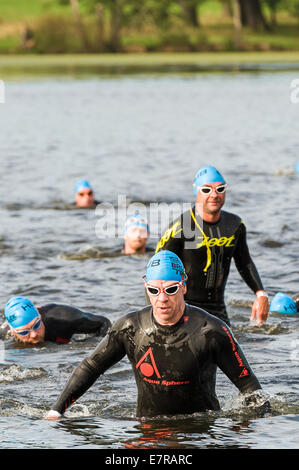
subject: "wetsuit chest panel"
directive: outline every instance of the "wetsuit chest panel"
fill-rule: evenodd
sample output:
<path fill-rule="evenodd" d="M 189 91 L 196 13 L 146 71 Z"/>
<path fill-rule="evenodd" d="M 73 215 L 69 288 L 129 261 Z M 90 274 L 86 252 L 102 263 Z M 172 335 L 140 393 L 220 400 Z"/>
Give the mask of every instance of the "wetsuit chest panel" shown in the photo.
<path fill-rule="evenodd" d="M 192 238 L 187 239 L 184 231 L 184 245 L 181 257 L 188 276 L 187 291 L 186 300 L 191 299 L 201 301 L 214 301 L 218 302 L 223 300 L 225 286 L 228 278 L 231 261 L 233 256 L 238 242 L 238 232 L 241 222 L 239 217 L 229 213 L 222 211 L 220 221 L 215 224 L 209 224 L 197 218 L 191 227 L 194 234 Z"/>
<path fill-rule="evenodd" d="M 135 331 L 131 330 L 127 338 L 125 339 L 127 354 L 132 365 L 136 377 L 137 383 L 144 382 L 157 385 L 164 387 L 169 385 L 178 386 L 200 383 L 200 378 L 201 370 L 207 366 L 207 358 L 204 337 L 200 341 L 200 327 L 203 322 L 189 314 L 189 307 L 187 307 L 184 314 L 178 324 L 172 327 L 166 327 L 158 326 L 153 317 L 151 307 L 147 307 L 139 316 Z M 133 348 L 131 346 L 134 342 L 137 347 Z M 132 341 L 132 335 L 134 335 L 134 341 Z"/>

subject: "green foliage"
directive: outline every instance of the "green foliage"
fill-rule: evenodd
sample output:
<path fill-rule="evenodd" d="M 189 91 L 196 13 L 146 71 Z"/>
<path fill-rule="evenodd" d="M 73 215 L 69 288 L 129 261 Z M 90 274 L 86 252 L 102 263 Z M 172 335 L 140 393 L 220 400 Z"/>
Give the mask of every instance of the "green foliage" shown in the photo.
<path fill-rule="evenodd" d="M 289 13 L 293 15 L 299 19 L 299 0 L 283 0 L 283 5 Z"/>
<path fill-rule="evenodd" d="M 76 33 L 75 25 L 69 19 L 59 16 L 46 16 L 41 19 L 36 27 L 33 35 L 35 44 L 34 51 L 40 53 L 53 53 L 78 52 L 82 52 L 82 47 L 81 42 Z"/>
<path fill-rule="evenodd" d="M 91 52 L 101 52 L 208 51 L 232 51 L 236 49 L 236 41 L 231 13 L 232 0 L 78 0 L 80 8 L 81 21 L 75 18 L 69 0 L 0 0 L 0 51 L 30 51 L 44 53 Z M 299 50 L 298 26 L 295 19 L 299 19 L 299 0 L 260 0 L 264 12 L 273 27 L 271 31 L 253 31 L 248 28 L 242 28 L 242 50 L 284 50 L 288 49 Z M 33 42 L 23 46 L 20 28 L 21 21 L 33 30 Z M 1 27 L 5 28 L 5 21 L 18 23 L 10 37 L 1 33 Z M 290 23 L 291 28 L 281 28 Z M 226 16 L 223 9 L 226 5 Z"/>

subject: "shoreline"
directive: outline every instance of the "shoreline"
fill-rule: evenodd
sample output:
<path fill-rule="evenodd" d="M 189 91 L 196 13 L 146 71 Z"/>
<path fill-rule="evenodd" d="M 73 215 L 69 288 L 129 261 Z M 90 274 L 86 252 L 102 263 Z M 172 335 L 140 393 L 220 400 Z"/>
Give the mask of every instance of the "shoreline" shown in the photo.
<path fill-rule="evenodd" d="M 76 54 L 51 54 L 47 55 L 31 54 L 0 55 L 0 78 L 11 75 L 76 74 L 86 73 L 91 74 L 158 73 L 213 72 L 272 71 L 299 70 L 299 52 L 273 52 L 234 52 L 154 53 Z"/>

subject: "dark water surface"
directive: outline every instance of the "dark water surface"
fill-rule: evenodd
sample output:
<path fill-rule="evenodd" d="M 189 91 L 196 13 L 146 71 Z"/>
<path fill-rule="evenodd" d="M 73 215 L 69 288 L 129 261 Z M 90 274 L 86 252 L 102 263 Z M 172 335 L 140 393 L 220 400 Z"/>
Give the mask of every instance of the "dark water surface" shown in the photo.
<path fill-rule="evenodd" d="M 294 175 L 293 166 L 299 160 L 298 145 L 299 105 L 290 102 L 290 82 L 297 77 L 295 72 L 270 73 L 157 75 L 76 78 L 68 77 L 18 80 L 6 82 L 6 104 L 0 104 L 1 214 L 0 267 L 1 280 L 0 301 L 1 313 L 9 297 L 18 294 L 26 296 L 39 305 L 51 302 L 66 303 L 91 312 L 105 315 L 114 321 L 121 315 L 145 304 L 142 280 L 147 256 L 116 256 L 122 245 L 122 238 L 99 239 L 96 234 L 97 215 L 94 210 L 79 210 L 72 207 L 74 186 L 77 179 L 85 177 L 94 185 L 97 199 L 109 203 L 117 209 L 119 195 L 125 195 L 128 201 L 146 201 L 147 210 L 154 203 L 180 203 L 193 201 L 192 185 L 194 174 L 201 165 L 212 164 L 221 169 L 229 184 L 225 208 L 242 216 L 248 230 L 248 243 L 270 298 L 279 290 L 292 295 L 299 291 L 298 257 L 299 227 L 299 175 Z M 140 421 L 135 418 L 136 388 L 128 361 L 124 359 L 110 370 L 57 422 L 44 421 L 43 417 L 60 392 L 73 369 L 96 346 L 96 339 L 73 341 L 66 345 L 46 344 L 36 347 L 24 347 L 11 341 L 0 345 L 0 448 L 109 448 L 114 449 L 137 448 L 193 449 L 198 448 L 298 448 L 298 362 L 299 356 L 298 317 L 272 315 L 265 326 L 258 329 L 249 323 L 250 309 L 254 296 L 240 278 L 233 264 L 226 292 L 226 297 L 233 330 L 272 404 L 272 414 L 261 419 L 243 406 L 237 390 L 219 370 L 216 388 L 223 411 Z M 148 246 L 155 247 L 155 233 L 161 229 L 158 221 L 149 219 L 153 234 Z M 126 206 L 117 211 L 124 216 Z"/>

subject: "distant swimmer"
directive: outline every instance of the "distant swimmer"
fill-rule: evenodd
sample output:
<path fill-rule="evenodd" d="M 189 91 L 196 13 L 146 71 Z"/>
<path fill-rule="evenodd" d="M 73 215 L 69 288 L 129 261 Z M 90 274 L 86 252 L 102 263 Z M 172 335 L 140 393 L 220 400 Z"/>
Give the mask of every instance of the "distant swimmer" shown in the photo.
<path fill-rule="evenodd" d="M 270 313 L 278 313 L 290 315 L 299 313 L 299 293 L 297 294 L 293 297 L 291 297 L 286 294 L 282 292 L 278 292 L 273 298 L 269 308 Z"/>
<path fill-rule="evenodd" d="M 148 416 L 187 414 L 209 410 L 219 410 L 220 406 L 215 391 L 215 378 L 217 365 L 243 394 L 248 394 L 244 399 L 245 406 L 250 405 L 260 413 L 268 410 L 270 405 L 262 395 L 260 383 L 251 368 L 243 352 L 226 323 L 200 308 L 186 304 L 184 298 L 187 289 L 186 284 L 187 277 L 181 260 L 173 253 L 167 250 L 155 254 L 148 262 L 144 279 L 144 284 L 150 297 L 151 305 L 123 316 L 111 327 L 107 335 L 90 355 L 75 369 L 60 396 L 47 414 L 45 419 L 56 419 L 94 384 L 98 377 L 126 356 L 130 362 L 134 373 L 138 391 L 137 408 L 137 417 Z"/>
<path fill-rule="evenodd" d="M 144 254 L 147 250 L 146 246 L 149 234 L 149 227 L 147 221 L 139 214 L 135 214 L 134 216 L 128 217 L 125 225 L 124 246 L 123 250 L 123 254 L 129 255 L 136 254 Z"/>
<path fill-rule="evenodd" d="M 76 259 L 81 260 L 91 258 L 113 258 L 126 255 L 143 255 L 147 253 L 154 253 L 154 248 L 147 247 L 147 242 L 149 234 L 149 227 L 146 219 L 137 214 L 134 215 L 127 218 L 124 233 L 124 243 L 123 248 L 119 247 L 106 251 L 101 247 L 93 246 L 89 245 L 81 247 L 76 253 L 64 253 L 60 256 L 64 259 L 74 260 Z"/>
<path fill-rule="evenodd" d="M 75 202 L 77 207 L 84 208 L 92 208 L 96 206 L 99 202 L 95 200 L 94 191 L 92 187 L 88 181 L 83 179 L 81 179 L 76 183 L 75 190 Z"/>
<path fill-rule="evenodd" d="M 156 247 L 156 252 L 167 249 L 175 252 L 183 262 L 188 276 L 186 301 L 191 304 L 202 308 L 230 324 L 224 299 L 224 295 L 232 258 L 233 258 L 240 275 L 252 291 L 257 295 L 252 307 L 251 320 L 257 320 L 258 326 L 267 320 L 269 306 L 267 293 L 265 291 L 256 267 L 250 255 L 246 239 L 246 227 L 241 218 L 234 214 L 222 210 L 225 200 L 225 195 L 227 184 L 223 177 L 214 166 L 204 166 L 199 169 L 195 177 L 193 186 L 196 199 L 195 205 L 189 210 L 180 215 L 177 219 L 173 221 L 162 236 Z"/>
<path fill-rule="evenodd" d="M 6 321 L 0 328 L 0 336 L 4 339 L 8 338 L 8 333 L 21 342 L 35 344 L 47 341 L 59 343 L 68 343 L 74 334 L 83 333 L 98 336 L 104 336 L 107 332 L 111 324 L 110 320 L 103 316 L 93 314 L 85 312 L 71 306 L 52 303 L 44 306 L 35 306 L 28 298 L 21 297 L 12 297 L 6 304 L 4 313 Z"/>

